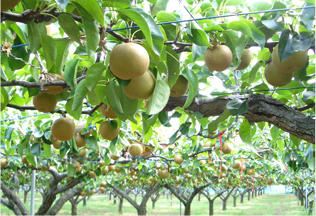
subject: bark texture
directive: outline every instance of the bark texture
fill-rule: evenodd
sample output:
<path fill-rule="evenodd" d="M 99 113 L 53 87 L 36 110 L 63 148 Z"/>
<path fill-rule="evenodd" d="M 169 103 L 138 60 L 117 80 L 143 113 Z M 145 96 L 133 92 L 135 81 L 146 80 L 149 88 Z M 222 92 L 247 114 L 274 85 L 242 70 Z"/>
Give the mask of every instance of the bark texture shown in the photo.
<path fill-rule="evenodd" d="M 269 96 L 261 94 L 257 94 L 253 95 L 237 95 L 224 97 L 220 97 L 212 99 L 206 98 L 195 98 L 191 105 L 185 109 L 202 113 L 203 117 L 218 116 L 224 111 L 227 103 L 236 98 L 247 102 L 248 111 L 242 115 L 251 123 L 260 122 L 264 121 L 270 123 L 291 134 L 308 142 L 315 144 L 315 120 L 306 116 L 302 113 Z M 187 96 L 176 98 L 170 98 L 166 106 L 162 111 L 169 111 L 173 110 L 178 106 L 182 107 L 185 103 Z"/>

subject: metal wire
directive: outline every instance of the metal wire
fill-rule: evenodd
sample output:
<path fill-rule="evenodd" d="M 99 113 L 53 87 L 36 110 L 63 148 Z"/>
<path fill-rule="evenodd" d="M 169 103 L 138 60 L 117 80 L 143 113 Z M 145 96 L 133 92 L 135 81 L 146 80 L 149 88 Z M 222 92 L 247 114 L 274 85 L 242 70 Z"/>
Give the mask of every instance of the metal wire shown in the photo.
<path fill-rule="evenodd" d="M 196 22 L 199 20 L 213 19 L 220 18 L 237 16 L 241 16 L 253 14 L 264 13 L 269 13 L 287 11 L 296 10 L 307 9 L 311 9 L 316 7 L 314 6 L 307 6 L 303 7 L 289 8 L 280 9 L 268 10 L 252 12 L 239 13 L 223 15 L 206 17 L 200 18 L 189 19 L 185 20 L 181 20 L 166 22 L 157 23 L 157 25 L 161 25 L 174 24 L 178 23 L 195 21 Z M 108 32 L 120 31 L 125 30 L 139 28 L 139 26 L 132 26 L 123 28 L 116 29 L 112 29 L 105 31 Z M 27 46 L 28 44 L 29 43 L 25 44 L 13 45 L 12 48 L 24 46 Z M 62 38 L 62 39 L 66 39 L 70 37 L 64 37 L 66 38 Z"/>

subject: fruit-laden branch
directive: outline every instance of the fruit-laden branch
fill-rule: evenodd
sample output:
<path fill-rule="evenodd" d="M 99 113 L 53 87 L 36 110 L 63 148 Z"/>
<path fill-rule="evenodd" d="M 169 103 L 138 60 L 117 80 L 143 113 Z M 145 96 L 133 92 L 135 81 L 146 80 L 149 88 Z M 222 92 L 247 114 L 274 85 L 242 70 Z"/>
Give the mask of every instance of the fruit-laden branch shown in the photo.
<path fill-rule="evenodd" d="M 34 106 L 22 106 L 11 104 L 7 104 L 7 107 L 9 107 L 20 110 L 20 111 L 31 110 L 36 110 Z M 88 116 L 93 116 L 93 113 L 102 105 L 100 104 L 94 107 L 90 110 L 83 110 L 81 114 L 90 115 Z M 68 112 L 64 110 L 55 110 L 49 113 L 54 113 L 65 114 Z"/>
<path fill-rule="evenodd" d="M 20 14 L 8 12 L 1 12 L 1 20 L 4 21 L 10 21 L 19 22 L 27 24 L 34 20 L 35 23 L 48 22 L 55 18 L 53 17 L 58 17 L 59 15 L 66 14 L 74 18 L 74 19 L 79 22 L 83 22 L 80 16 L 78 16 L 71 14 L 63 12 L 56 12 L 56 8 L 51 8 L 53 9 L 47 10 L 42 12 L 38 9 L 34 11 L 29 9 Z"/>
<path fill-rule="evenodd" d="M 236 95 L 211 99 L 207 98 L 196 98 L 187 109 L 187 110 L 195 112 L 200 112 L 204 117 L 217 116 L 224 112 L 227 103 L 233 99 L 237 98 L 243 101 L 247 101 L 247 105 L 248 111 L 242 115 L 252 124 L 256 122 L 268 122 L 289 133 L 308 142 L 315 144 L 315 120 L 306 116 L 302 113 L 269 96 L 260 94 L 254 95 Z M 171 111 L 178 107 L 182 107 L 185 103 L 187 96 L 176 98 L 170 98 L 166 106 L 162 111 Z"/>
<path fill-rule="evenodd" d="M 61 81 L 43 82 L 39 83 L 33 82 L 23 81 L 14 80 L 10 81 L 1 81 L 0 83 L 1 87 L 12 86 L 21 86 L 27 88 L 41 88 L 47 86 L 61 86 L 65 88 L 67 87 L 71 87 L 65 82 L 67 81 Z M 78 83 L 84 79 L 85 79 L 86 76 L 84 75 L 77 78 L 76 81 Z"/>

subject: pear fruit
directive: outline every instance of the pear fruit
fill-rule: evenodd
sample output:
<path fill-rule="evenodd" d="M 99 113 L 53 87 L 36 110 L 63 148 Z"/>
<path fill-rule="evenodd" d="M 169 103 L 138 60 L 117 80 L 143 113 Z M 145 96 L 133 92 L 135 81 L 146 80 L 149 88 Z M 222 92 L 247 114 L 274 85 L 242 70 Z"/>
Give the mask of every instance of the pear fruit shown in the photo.
<path fill-rule="evenodd" d="M 113 109 L 109 106 L 105 104 L 102 104 L 99 109 L 100 109 L 101 114 L 106 117 L 109 118 L 113 119 L 116 118 L 117 118 L 117 116 Z"/>
<path fill-rule="evenodd" d="M 123 90 L 124 92 L 127 96 L 128 97 L 132 99 L 145 99 L 150 97 L 153 93 L 155 88 L 155 84 L 156 82 L 154 76 L 148 71 L 147 70 L 144 74 L 138 77 L 131 79 L 130 83 L 125 87 L 123 87 Z"/>
<path fill-rule="evenodd" d="M 142 154 L 143 150 L 142 145 L 137 143 L 133 144 L 132 143 L 130 147 L 129 148 L 129 152 L 131 156 L 138 156 Z"/>
<path fill-rule="evenodd" d="M 43 89 L 46 90 L 45 93 L 55 95 L 62 93 L 62 92 L 66 89 L 61 86 L 44 86 Z M 53 75 L 53 81 L 65 81 L 65 80 L 61 75 L 57 74 L 51 74 L 52 77 Z"/>
<path fill-rule="evenodd" d="M 241 70 L 245 69 L 249 66 L 252 59 L 253 55 L 252 51 L 248 49 L 244 49 L 241 57 L 241 61 L 239 65 L 236 69 L 237 70 Z"/>
<path fill-rule="evenodd" d="M 173 87 L 170 90 L 170 97 L 175 97 L 175 98 L 183 96 L 188 90 L 189 88 L 189 83 L 187 79 L 184 76 L 180 75 L 177 80 Z M 167 80 L 166 80 L 167 82 L 169 81 Z"/>
<path fill-rule="evenodd" d="M 266 79 L 269 84 L 275 87 L 278 87 L 286 85 L 290 83 L 292 79 L 293 75 L 293 73 L 283 73 L 278 70 L 274 65 L 273 61 L 267 64 L 265 68 L 264 75 Z"/>
<path fill-rule="evenodd" d="M 175 163 L 180 165 L 181 164 L 182 164 L 184 160 L 182 156 L 178 154 L 179 155 L 175 155 L 174 160 Z"/>
<path fill-rule="evenodd" d="M 204 54 L 204 60 L 206 65 L 210 70 L 214 70 L 220 72 L 225 70 L 231 65 L 233 56 L 231 51 L 229 47 L 225 45 L 214 45 L 213 47 L 209 47 Z"/>
<path fill-rule="evenodd" d="M 40 92 L 32 98 L 33 104 L 36 110 L 46 113 L 51 112 L 55 109 L 57 103 L 55 95 L 48 94 L 44 92 Z"/>
<path fill-rule="evenodd" d="M 73 120 L 69 118 L 60 118 L 56 120 L 55 120 L 52 125 L 51 128 L 51 132 L 52 136 L 59 140 L 63 141 L 67 141 L 73 138 L 75 134 L 76 128 L 75 130 L 75 125 Z"/>
<path fill-rule="evenodd" d="M 110 69 L 113 74 L 117 77 L 123 80 L 127 80 L 135 78 L 140 76 L 144 74 L 147 70 L 149 66 L 150 59 L 148 53 L 145 48 L 138 44 L 134 43 L 126 43 L 115 46 L 110 55 L 109 61 L 110 65 Z"/>
<path fill-rule="evenodd" d="M 118 136 L 120 129 L 118 126 L 116 129 L 114 129 L 110 126 L 110 122 L 108 121 L 103 121 L 100 126 L 99 129 L 99 133 L 103 139 L 112 140 L 116 137 Z"/>
<path fill-rule="evenodd" d="M 78 130 L 77 128 L 77 131 L 80 135 L 87 136 L 92 134 L 93 133 L 93 129 L 91 127 L 91 130 L 85 134 L 82 134 L 83 129 L 86 127 L 86 121 L 81 121 L 83 122 L 79 122 L 77 126 Z"/>
<path fill-rule="evenodd" d="M 21 0 L 1 0 L 1 12 L 4 11 L 6 11 L 15 7 Z"/>

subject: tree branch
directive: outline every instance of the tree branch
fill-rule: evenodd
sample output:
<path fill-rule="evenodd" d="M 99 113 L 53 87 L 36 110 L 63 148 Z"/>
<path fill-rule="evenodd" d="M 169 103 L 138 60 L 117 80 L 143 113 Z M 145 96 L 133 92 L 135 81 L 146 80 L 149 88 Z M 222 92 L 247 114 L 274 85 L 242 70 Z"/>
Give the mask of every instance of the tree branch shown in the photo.
<path fill-rule="evenodd" d="M 10 21 L 19 22 L 27 24 L 34 20 L 35 23 L 48 22 L 55 18 L 53 17 L 58 17 L 59 15 L 66 14 L 70 16 L 76 20 L 78 22 L 82 22 L 82 21 L 81 17 L 71 14 L 63 12 L 56 12 L 56 8 L 52 8 L 52 9 L 41 12 L 40 11 L 39 9 L 34 11 L 29 9 L 20 14 L 8 12 L 1 12 L 1 20 L 4 21 Z M 51 14 L 49 15 L 46 14 Z"/>
<path fill-rule="evenodd" d="M 1 189 L 3 193 L 13 204 L 17 206 L 17 207 L 20 211 L 22 215 L 29 215 L 28 211 L 27 210 L 21 201 L 14 192 L 13 192 L 7 187 L 3 184 L 3 181 L 1 181 Z"/>
<path fill-rule="evenodd" d="M 15 205 L 11 202 L 8 201 L 1 197 L 0 198 L 0 203 L 1 203 L 11 210 L 16 214 L 14 215 L 21 215 L 21 212 L 16 205 Z"/>
<path fill-rule="evenodd" d="M 296 108 L 294 109 L 300 111 L 301 111 L 301 112 L 314 107 L 315 105 L 315 103 L 312 103 L 305 106 Z"/>
<path fill-rule="evenodd" d="M 256 94 L 254 95 L 236 95 L 211 99 L 207 98 L 196 98 L 186 110 L 197 112 L 197 111 L 204 115 L 202 117 L 216 116 L 220 115 L 224 110 L 228 102 L 236 98 L 247 102 L 248 111 L 242 115 L 251 123 L 264 121 L 270 123 L 291 134 L 308 142 L 315 144 L 315 121 L 311 118 L 307 117 L 302 113 L 269 96 L 261 94 Z M 170 98 L 166 106 L 162 111 L 172 111 L 178 106 L 182 107 L 185 103 L 187 96 L 176 98 Z"/>

